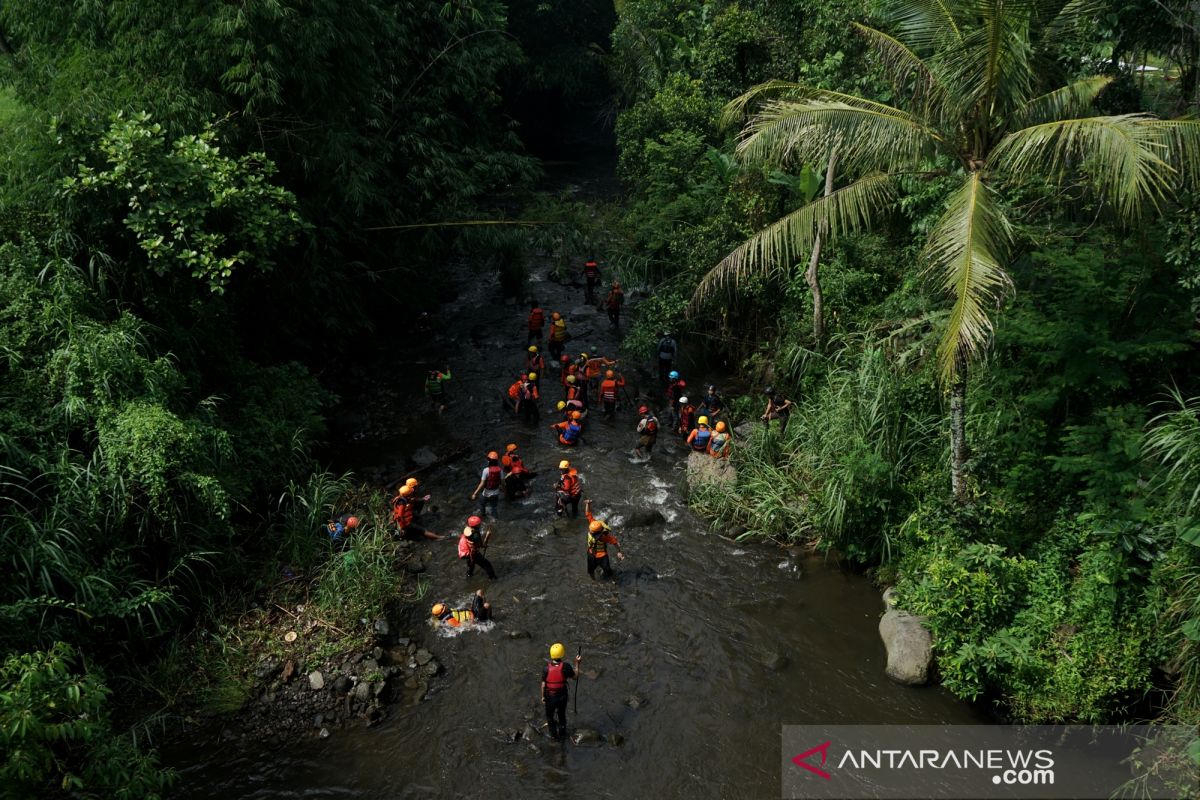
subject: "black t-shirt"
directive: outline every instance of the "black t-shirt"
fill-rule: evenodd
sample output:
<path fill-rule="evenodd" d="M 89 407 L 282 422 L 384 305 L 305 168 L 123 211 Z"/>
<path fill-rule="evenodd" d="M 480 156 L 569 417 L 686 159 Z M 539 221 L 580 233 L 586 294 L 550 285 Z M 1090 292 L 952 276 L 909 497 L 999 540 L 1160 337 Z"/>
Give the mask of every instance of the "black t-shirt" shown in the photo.
<path fill-rule="evenodd" d="M 561 691 L 565 693 L 569 684 L 566 682 L 574 677 L 575 673 L 573 666 L 570 662 L 563 662 L 562 676 L 564 681 L 564 685 Z M 543 668 L 542 679 L 544 683 L 547 679 L 550 665 L 546 664 Z M 547 688 L 547 694 L 559 694 L 548 688 Z"/>

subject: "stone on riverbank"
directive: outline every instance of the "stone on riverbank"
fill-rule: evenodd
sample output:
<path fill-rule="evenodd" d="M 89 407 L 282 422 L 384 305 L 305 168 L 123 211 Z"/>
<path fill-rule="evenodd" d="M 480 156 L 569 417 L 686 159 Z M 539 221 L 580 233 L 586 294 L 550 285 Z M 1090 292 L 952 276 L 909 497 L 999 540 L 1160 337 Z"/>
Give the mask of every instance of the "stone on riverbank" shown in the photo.
<path fill-rule="evenodd" d="M 324 688 L 325 682 L 323 674 L 318 670 L 314 670 L 308 674 L 308 677 L 311 690 L 320 690 Z"/>
<path fill-rule="evenodd" d="M 724 458 L 720 459 L 713 458 L 703 453 L 693 452 L 689 454 L 687 463 L 686 476 L 689 491 L 694 491 L 702 486 L 730 484 L 736 480 L 736 472 L 728 460 Z"/>
<path fill-rule="evenodd" d="M 664 515 L 656 509 L 632 512 L 624 523 L 624 528 L 652 527 L 666 523 L 666 519 Z"/>
<path fill-rule="evenodd" d="M 896 607 L 896 599 L 893 589 L 888 589 L 884 594 L 886 610 L 879 624 L 879 631 L 888 655 L 886 673 L 889 678 L 903 685 L 918 686 L 928 683 L 932 656 L 932 640 L 930 634 L 923 624 L 925 618 L 914 616 Z"/>

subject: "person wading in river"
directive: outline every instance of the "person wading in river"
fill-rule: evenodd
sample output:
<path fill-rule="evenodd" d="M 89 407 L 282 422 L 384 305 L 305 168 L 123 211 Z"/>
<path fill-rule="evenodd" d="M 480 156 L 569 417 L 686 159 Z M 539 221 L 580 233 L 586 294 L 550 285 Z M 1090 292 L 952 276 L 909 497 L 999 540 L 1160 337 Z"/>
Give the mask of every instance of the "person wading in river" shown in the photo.
<path fill-rule="evenodd" d="M 419 516 L 423 512 L 425 505 L 431 500 L 431 495 L 427 494 L 423 496 L 419 496 L 415 494 L 409 499 L 414 511 L 414 514 Z M 419 486 L 419 481 L 415 478 L 408 478 L 404 484 L 410 487 L 415 493 Z"/>
<path fill-rule="evenodd" d="M 679 406 L 676 416 L 678 421 L 676 429 L 677 433 L 687 436 L 691 431 L 695 423 L 695 408 L 686 396 L 679 397 Z"/>
<path fill-rule="evenodd" d="M 527 350 L 528 354 L 526 359 L 525 368 L 525 372 L 542 374 L 545 370 L 545 358 L 540 354 L 539 349 L 536 345 L 530 345 Z"/>
<path fill-rule="evenodd" d="M 587 543 L 587 569 L 590 578 L 595 579 L 595 571 L 599 567 L 604 578 L 611 578 L 613 573 L 607 551 L 609 545 L 616 547 L 618 560 L 625 560 L 617 538 L 612 534 L 610 526 L 593 516 L 591 510 L 591 499 L 585 502 L 585 514 L 589 524 L 589 529 Z"/>
<path fill-rule="evenodd" d="M 491 605 L 484 600 L 484 593 L 481 588 L 473 595 L 471 609 L 456 609 L 443 602 L 435 603 L 431 609 L 431 616 L 437 623 L 456 628 L 468 623 L 488 621 L 491 617 Z"/>
<path fill-rule="evenodd" d="M 569 505 L 572 518 L 578 518 L 578 507 L 582 492 L 582 484 L 575 469 L 571 468 L 569 461 L 563 460 L 559 463 L 560 477 L 555 485 L 556 499 L 556 515 L 562 517 Z"/>
<path fill-rule="evenodd" d="M 605 372 L 605 379 L 600 383 L 599 392 L 600 399 L 603 405 L 603 415 L 610 418 L 615 416 L 618 393 L 627 383 L 622 375 L 617 375 L 611 368 Z"/>
<path fill-rule="evenodd" d="M 578 668 L 582 659 L 578 654 L 574 659 L 574 666 L 568 663 L 564 663 L 565 649 L 561 643 L 554 643 L 549 650 L 550 660 L 542 670 L 541 691 L 541 700 L 544 705 L 551 738 L 562 738 L 566 736 L 566 712 L 569 695 L 567 680 L 573 679 L 578 680 Z"/>
<path fill-rule="evenodd" d="M 568 420 L 550 426 L 550 429 L 557 432 L 559 444 L 568 447 L 573 447 L 578 444 L 582 435 L 582 427 L 581 423 L 582 415 L 579 411 L 570 411 Z"/>
<path fill-rule="evenodd" d="M 469 517 L 458 542 L 458 558 L 467 561 L 466 577 L 472 578 L 477 565 L 482 567 L 488 578 L 494 580 L 496 576 L 494 569 L 484 554 L 492 532 L 490 527 L 486 534 L 480 534 L 480 528 L 482 520 L 478 515 Z"/>
<path fill-rule="evenodd" d="M 506 497 L 510 502 L 517 498 L 529 496 L 528 482 L 537 475 L 530 471 L 525 464 L 516 444 L 508 444 L 506 448 L 506 452 L 501 461 L 502 467 L 508 472 L 504 482 Z"/>
<path fill-rule="evenodd" d="M 520 388 L 519 408 L 523 419 L 526 423 L 535 424 L 540 423 L 540 413 L 539 406 L 540 396 L 537 381 L 537 373 L 530 372 Z"/>
<path fill-rule="evenodd" d="M 651 457 L 653 448 L 656 442 L 658 429 L 658 420 L 647 406 L 642 405 L 638 410 L 640 418 L 636 428 L 639 435 L 637 444 L 633 451 L 634 460 L 643 460 L 643 450 L 644 452 L 644 460 L 648 461 Z"/>
<path fill-rule="evenodd" d="M 544 313 L 536 301 L 531 301 L 531 310 L 527 321 L 527 344 L 541 342 L 543 329 L 545 320 Z"/>
<path fill-rule="evenodd" d="M 480 481 L 470 497 L 473 502 L 481 494 L 479 516 L 486 516 L 490 506 L 492 518 L 498 518 L 498 511 L 499 499 L 504 478 L 504 470 L 500 462 L 500 455 L 495 451 L 489 451 L 487 455 L 488 464 L 482 471 Z"/>
<path fill-rule="evenodd" d="M 564 347 L 569 337 L 567 330 L 566 323 L 559 312 L 553 312 L 550 332 L 549 337 L 549 351 L 552 359 L 557 360 L 562 356 Z"/>

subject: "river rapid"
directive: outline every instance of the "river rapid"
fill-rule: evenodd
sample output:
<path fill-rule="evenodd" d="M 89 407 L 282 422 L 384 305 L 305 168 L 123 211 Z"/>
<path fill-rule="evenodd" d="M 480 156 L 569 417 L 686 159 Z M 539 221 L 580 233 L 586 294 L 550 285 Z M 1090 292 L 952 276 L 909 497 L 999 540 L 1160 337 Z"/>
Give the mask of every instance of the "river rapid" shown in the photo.
<path fill-rule="evenodd" d="M 884 677 L 885 653 L 877 631 L 882 601 L 868 579 L 820 558 L 771 545 L 733 542 L 688 510 L 680 492 L 686 451 L 672 436 L 661 435 L 651 464 L 630 463 L 636 413 L 626 403 L 611 422 L 594 412 L 585 425 L 586 444 L 572 450 L 560 447 L 548 428 L 559 393 L 556 368 L 545 375 L 542 424 L 528 428 L 502 407 L 499 397 L 523 364 L 527 306 L 503 303 L 495 278 L 463 271 L 461 297 L 441 310 L 433 333 L 380 357 L 353 420 L 369 429 L 387 415 L 388 438 L 349 436 L 337 459 L 367 475 L 403 476 L 406 455 L 424 445 L 442 454 L 465 441 L 470 455 L 428 473 L 422 489 L 434 495 L 428 528 L 455 535 L 476 505 L 469 500 L 488 450 L 518 442 L 529 465 L 539 473 L 530 498 L 502 505 L 489 554 L 499 579 L 466 578 L 453 541 L 417 543 L 431 552 L 428 593 L 405 622 L 446 669 L 432 681 L 428 698 L 414 707 L 392 707 L 384 723 L 278 744 L 203 741 L 167 757 L 182 775 L 174 796 L 182 798 L 491 798 L 608 797 L 751 798 L 780 796 L 780 726 L 819 723 L 980 723 L 984 714 L 937 688 L 903 688 Z M 539 681 L 548 646 L 557 640 L 584 656 L 577 709 L 568 726 L 597 732 L 604 740 L 593 746 L 551 742 L 543 737 L 512 739 L 528 722 L 542 728 Z M 554 526 L 552 482 L 561 457 L 578 466 L 596 515 L 612 523 L 627 556 L 612 581 L 590 580 L 585 569 L 586 520 Z M 619 343 L 602 312 L 585 306 L 579 288 L 550 283 L 542 272 L 531 278 L 530 292 L 546 309 L 566 312 L 575 337 L 568 350 L 616 355 Z M 436 599 L 464 606 L 475 589 L 484 588 L 495 611 L 496 623 L 451 637 L 429 628 L 423 617 Z M 452 367 L 451 410 L 440 417 L 412 398 L 428 365 Z M 621 364 L 632 391 L 663 400 L 648 364 Z M 650 508 L 662 512 L 665 524 L 627 529 L 621 521 Z"/>

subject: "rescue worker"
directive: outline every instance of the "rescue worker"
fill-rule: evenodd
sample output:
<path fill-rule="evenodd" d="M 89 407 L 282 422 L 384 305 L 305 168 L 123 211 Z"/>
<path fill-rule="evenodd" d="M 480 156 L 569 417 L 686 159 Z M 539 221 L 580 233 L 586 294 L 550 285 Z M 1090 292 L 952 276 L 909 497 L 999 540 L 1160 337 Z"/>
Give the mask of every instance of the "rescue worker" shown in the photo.
<path fill-rule="evenodd" d="M 504 483 L 506 496 L 509 501 L 522 497 L 528 496 L 529 492 L 528 484 L 531 479 L 536 477 L 536 473 L 531 472 L 525 464 L 516 444 L 509 444 L 506 448 L 506 452 L 501 461 L 501 465 L 507 472 Z"/>
<path fill-rule="evenodd" d="M 506 403 L 514 413 L 520 413 L 520 409 L 522 388 L 527 378 L 527 373 L 522 373 L 509 387 L 506 393 Z"/>
<path fill-rule="evenodd" d="M 722 412 L 724 408 L 724 400 L 720 395 L 715 385 L 709 384 L 705 394 L 698 409 L 698 413 L 708 416 L 714 421 Z"/>
<path fill-rule="evenodd" d="M 679 407 L 677 415 L 678 422 L 676 427 L 677 433 L 685 435 L 689 434 L 694 425 L 695 415 L 695 409 L 686 396 L 679 398 Z"/>
<path fill-rule="evenodd" d="M 595 297 L 595 290 L 598 285 L 601 274 L 599 264 L 593 256 L 585 262 L 583 269 L 583 273 L 585 280 L 585 300 L 588 305 L 592 305 L 596 302 Z"/>
<path fill-rule="evenodd" d="M 590 578 L 595 579 L 595 571 L 599 567 L 604 578 L 611 578 L 613 573 L 607 551 L 610 545 L 616 548 L 618 560 L 625 560 L 617 538 L 612 534 L 610 526 L 594 517 L 591 511 L 591 499 L 585 502 L 585 515 L 589 524 L 589 530 L 587 544 L 587 570 Z"/>
<path fill-rule="evenodd" d="M 708 449 L 708 454 L 714 458 L 727 458 L 731 448 L 732 434 L 728 433 L 725 421 L 718 421 L 711 437 Z"/>
<path fill-rule="evenodd" d="M 712 430 L 709 426 L 709 417 L 701 415 L 697 420 L 697 427 L 689 432 L 686 442 L 693 451 L 707 453 L 712 434 Z"/>
<path fill-rule="evenodd" d="M 668 403 L 668 412 L 670 416 L 671 429 L 676 429 L 678 426 L 678 415 L 679 399 L 685 393 L 686 383 L 681 377 L 678 371 L 672 370 L 668 375 L 668 383 L 665 393 Z"/>
<path fill-rule="evenodd" d="M 672 370 L 672 365 L 677 353 L 677 343 L 670 333 L 663 331 L 657 347 L 660 383 L 668 383 L 668 376 Z"/>
<path fill-rule="evenodd" d="M 525 370 L 528 373 L 534 373 L 543 374 L 545 370 L 545 358 L 540 354 L 539 349 L 535 344 L 528 347 L 528 354 L 526 359 Z"/>
<path fill-rule="evenodd" d="M 564 399 L 569 403 L 573 401 L 578 402 L 581 406 L 586 407 L 586 397 L 577 375 L 572 374 L 567 376 L 564 394 Z"/>
<path fill-rule="evenodd" d="M 534 343 L 540 343 L 542 338 L 542 332 L 545 320 L 544 313 L 536 301 L 531 301 L 531 310 L 528 317 L 527 324 L 527 344 Z"/>
<path fill-rule="evenodd" d="M 582 492 L 582 484 L 577 472 L 566 459 L 559 463 L 560 477 L 555 485 L 556 499 L 556 515 L 562 517 L 570 505 L 572 518 L 578 518 L 578 507 Z"/>
<path fill-rule="evenodd" d="M 472 622 L 484 622 L 491 619 L 491 608 L 489 603 L 484 600 L 484 591 L 480 589 L 475 592 L 470 609 L 454 609 L 444 602 L 435 603 L 432 607 L 431 616 L 436 624 L 443 624 L 449 627 L 457 628 Z"/>
<path fill-rule="evenodd" d="M 397 496 L 393 499 L 392 508 L 393 521 L 396 526 L 396 532 L 402 538 L 414 539 L 422 537 L 434 541 L 442 539 L 441 535 L 425 529 L 415 522 L 415 507 L 412 501 L 414 493 L 414 488 L 406 484 L 399 489 Z"/>
<path fill-rule="evenodd" d="M 639 435 L 637 444 L 633 451 L 634 458 L 640 461 L 643 457 L 643 449 L 645 452 L 645 459 L 649 460 L 652 454 L 653 447 L 656 442 L 658 429 L 658 420 L 647 406 L 643 405 L 638 410 L 640 418 L 636 428 Z"/>
<path fill-rule="evenodd" d="M 586 406 L 588 402 L 588 397 L 598 397 L 598 388 L 601 376 L 605 370 L 616 366 L 619 362 L 599 355 L 591 357 L 586 353 L 581 353 L 579 364 L 579 369 L 583 374 L 585 390 L 583 400 Z"/>
<path fill-rule="evenodd" d="M 792 408 L 792 402 L 782 395 L 777 393 L 773 387 L 769 386 L 763 392 L 768 397 L 767 404 L 761 419 L 768 427 L 771 420 L 778 419 L 780 424 L 780 434 L 785 432 Z"/>
<path fill-rule="evenodd" d="M 452 379 L 450 370 L 448 368 L 443 371 L 437 370 L 430 370 L 425 381 L 424 388 L 426 394 L 436 409 L 438 413 L 443 413 L 448 406 L 448 402 L 444 384 Z"/>
<path fill-rule="evenodd" d="M 578 654 L 574 659 L 574 665 L 563 662 L 566 648 L 560 643 L 554 643 L 549 650 L 550 660 L 542 670 L 541 691 L 541 699 L 544 705 L 551 739 L 566 738 L 566 712 L 569 696 L 567 681 L 571 679 L 579 680 L 578 668 L 582 658 Z"/>
<path fill-rule="evenodd" d="M 340 542 L 343 536 L 349 532 L 354 530 L 359 526 L 360 522 L 359 517 L 349 514 L 344 514 L 336 519 L 331 519 L 324 528 L 331 542 Z"/>
<path fill-rule="evenodd" d="M 569 419 L 551 426 L 551 429 L 557 431 L 559 444 L 570 447 L 576 446 L 580 441 L 582 433 L 582 426 L 580 422 L 582 415 L 579 411 L 571 411 L 569 414 Z"/>
<path fill-rule="evenodd" d="M 539 404 L 540 396 L 537 384 L 537 373 L 530 372 L 521 385 L 520 392 L 520 409 L 525 423 L 536 424 L 540 421 L 540 413 Z"/>
<path fill-rule="evenodd" d="M 570 419 L 571 412 L 579 412 L 581 421 L 587 417 L 589 412 L 580 400 L 572 399 L 562 403 L 566 413 L 563 419 Z"/>
<path fill-rule="evenodd" d="M 569 337 L 566 326 L 566 321 L 559 312 L 553 312 L 549 337 L 549 351 L 552 358 L 556 360 L 560 358 L 563 352 L 563 349 Z"/>
<path fill-rule="evenodd" d="M 613 417 L 615 413 L 619 390 L 627 384 L 622 375 L 618 375 L 610 369 L 605 372 L 605 379 L 600 383 L 599 396 L 603 405 L 605 417 Z"/>
<path fill-rule="evenodd" d="M 485 534 L 481 534 L 480 529 L 482 522 L 481 516 L 472 515 L 468 520 L 460 536 L 458 544 L 458 559 L 467 561 L 467 569 L 466 574 L 468 578 L 472 577 L 476 566 L 480 566 L 491 580 L 496 579 L 496 574 L 491 564 L 483 553 L 491 536 L 491 528 Z"/>
<path fill-rule="evenodd" d="M 414 514 L 418 515 L 422 513 L 425 505 L 430 500 L 431 495 L 427 494 L 423 496 L 419 496 L 415 494 L 419 486 L 419 481 L 415 478 L 408 478 L 404 484 L 408 486 L 412 489 L 414 493 L 410 498 L 410 502 L 414 510 Z"/>
<path fill-rule="evenodd" d="M 611 289 L 606 299 L 605 304 L 610 323 L 615 328 L 619 328 L 620 315 L 624 300 L 624 293 L 619 282 L 614 280 L 611 285 Z"/>
<path fill-rule="evenodd" d="M 495 451 L 488 451 L 487 456 L 488 465 L 482 469 L 480 481 L 469 498 L 473 501 L 481 495 L 479 516 L 485 516 L 490 505 L 492 518 L 497 518 L 499 499 L 504 478 L 504 470 L 500 463 L 499 454 Z"/>

